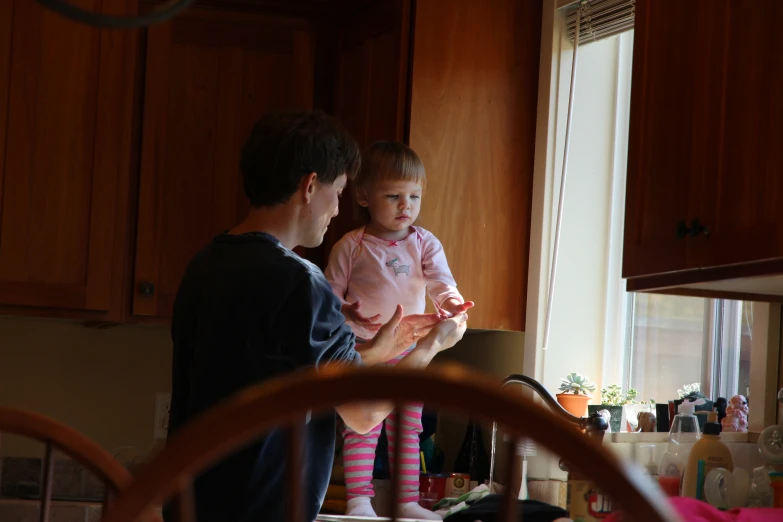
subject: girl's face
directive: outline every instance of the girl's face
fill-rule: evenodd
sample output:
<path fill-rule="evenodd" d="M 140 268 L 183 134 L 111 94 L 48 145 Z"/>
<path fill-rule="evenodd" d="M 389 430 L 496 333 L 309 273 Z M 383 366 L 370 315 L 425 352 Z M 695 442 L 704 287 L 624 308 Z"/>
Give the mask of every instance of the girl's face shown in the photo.
<path fill-rule="evenodd" d="M 418 216 L 421 208 L 422 188 L 421 183 L 409 181 L 399 181 L 385 180 L 374 183 L 366 193 L 360 195 L 358 203 L 368 209 L 371 219 L 369 226 L 370 232 L 379 237 L 390 240 L 398 240 L 403 239 L 408 235 L 410 226 L 414 223 Z"/>

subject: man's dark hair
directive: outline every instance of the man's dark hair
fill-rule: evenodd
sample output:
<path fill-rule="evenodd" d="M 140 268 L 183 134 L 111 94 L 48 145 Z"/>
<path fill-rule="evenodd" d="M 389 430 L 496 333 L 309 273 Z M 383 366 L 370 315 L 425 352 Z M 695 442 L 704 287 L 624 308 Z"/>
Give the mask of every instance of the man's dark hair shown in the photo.
<path fill-rule="evenodd" d="M 320 111 L 276 111 L 266 115 L 257 122 L 242 150 L 240 164 L 243 180 L 244 191 L 253 207 L 271 206 L 288 201 L 296 191 L 302 177 L 315 172 L 320 183 L 332 183 L 344 172 L 350 179 L 354 178 L 360 166 L 359 148 L 353 137 L 334 119 Z"/>

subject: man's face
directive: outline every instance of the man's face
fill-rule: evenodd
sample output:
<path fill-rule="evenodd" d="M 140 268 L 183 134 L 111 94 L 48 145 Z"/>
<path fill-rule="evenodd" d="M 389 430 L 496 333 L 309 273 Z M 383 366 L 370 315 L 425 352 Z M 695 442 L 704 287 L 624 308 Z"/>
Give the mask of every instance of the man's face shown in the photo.
<path fill-rule="evenodd" d="M 303 232 L 302 246 L 309 248 L 317 247 L 322 243 L 329 224 L 332 218 L 339 214 L 339 200 L 346 186 L 348 176 L 344 174 L 337 177 L 333 183 L 322 183 L 316 179 L 313 183 L 313 186 L 308 207 L 307 222 Z"/>

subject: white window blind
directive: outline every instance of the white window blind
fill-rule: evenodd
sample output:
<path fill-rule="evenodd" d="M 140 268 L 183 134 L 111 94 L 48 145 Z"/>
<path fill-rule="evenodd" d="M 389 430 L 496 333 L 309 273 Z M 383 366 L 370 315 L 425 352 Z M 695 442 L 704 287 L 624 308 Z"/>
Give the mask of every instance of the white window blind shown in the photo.
<path fill-rule="evenodd" d="M 632 29 L 634 25 L 636 0 L 589 0 L 571 5 L 566 8 L 566 29 L 569 40 L 574 41 L 577 11 L 581 9 L 581 18 L 579 40 L 581 45 L 607 38 Z"/>

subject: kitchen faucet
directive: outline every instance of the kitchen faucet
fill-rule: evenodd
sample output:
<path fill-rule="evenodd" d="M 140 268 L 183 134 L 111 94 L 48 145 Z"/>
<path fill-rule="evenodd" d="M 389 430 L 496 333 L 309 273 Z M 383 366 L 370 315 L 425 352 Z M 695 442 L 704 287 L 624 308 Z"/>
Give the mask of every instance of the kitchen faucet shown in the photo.
<path fill-rule="evenodd" d="M 519 374 L 511 374 L 503 380 L 503 388 L 513 384 L 521 384 L 533 389 L 544 401 L 551 410 L 565 420 L 577 426 L 598 443 L 602 443 L 604 434 L 608 427 L 608 423 L 602 416 L 595 412 L 586 417 L 577 417 L 565 410 L 540 382 L 530 377 Z M 495 466 L 497 423 L 493 421 L 489 486 L 490 492 L 492 492 Z M 561 458 L 559 465 L 560 469 L 567 472 L 567 467 Z"/>

